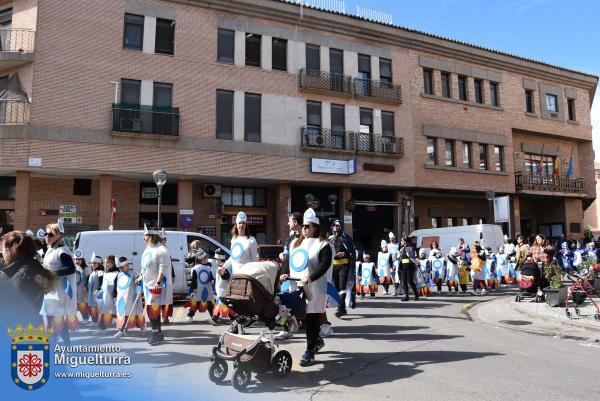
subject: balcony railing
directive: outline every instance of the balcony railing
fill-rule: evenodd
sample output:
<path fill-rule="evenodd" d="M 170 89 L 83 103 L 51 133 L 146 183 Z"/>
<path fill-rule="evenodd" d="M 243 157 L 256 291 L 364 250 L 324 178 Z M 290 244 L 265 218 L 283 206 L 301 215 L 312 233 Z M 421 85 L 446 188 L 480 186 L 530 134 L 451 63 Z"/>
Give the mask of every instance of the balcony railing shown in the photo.
<path fill-rule="evenodd" d="M 13 28 L 11 29 L 0 29 L 0 52 L 32 53 L 34 49 L 35 32 L 28 29 L 17 29 Z"/>
<path fill-rule="evenodd" d="M 154 134 L 179 136 L 179 128 L 180 114 L 178 108 L 166 107 L 159 107 L 125 104 L 113 104 L 112 108 L 113 114 L 113 131 Z"/>
<path fill-rule="evenodd" d="M 334 93 L 350 96 L 352 95 L 352 78 L 349 76 L 317 70 L 305 69 L 300 69 L 299 84 L 301 89 Z"/>
<path fill-rule="evenodd" d="M 354 133 L 352 132 L 315 127 L 302 127 L 301 132 L 301 143 L 303 147 L 328 149 L 337 150 L 345 150 L 354 151 Z"/>
<path fill-rule="evenodd" d="M 358 97 L 366 97 L 393 103 L 401 103 L 401 86 L 384 81 L 379 81 L 367 79 L 355 78 L 354 81 L 354 94 Z"/>
<path fill-rule="evenodd" d="M 539 175 L 541 176 L 517 173 L 515 175 L 515 185 L 518 190 L 533 190 L 540 191 L 563 192 L 585 192 L 585 179 L 578 177 L 555 176 Z"/>
<path fill-rule="evenodd" d="M 404 142 L 402 137 L 386 136 L 367 133 L 357 133 L 357 145 L 356 147 L 358 152 L 367 152 L 391 154 L 403 156 L 404 152 Z"/>
<path fill-rule="evenodd" d="M 10 100 L 0 100 L 0 124 L 25 124 L 29 123 L 29 103 L 24 101 Z"/>

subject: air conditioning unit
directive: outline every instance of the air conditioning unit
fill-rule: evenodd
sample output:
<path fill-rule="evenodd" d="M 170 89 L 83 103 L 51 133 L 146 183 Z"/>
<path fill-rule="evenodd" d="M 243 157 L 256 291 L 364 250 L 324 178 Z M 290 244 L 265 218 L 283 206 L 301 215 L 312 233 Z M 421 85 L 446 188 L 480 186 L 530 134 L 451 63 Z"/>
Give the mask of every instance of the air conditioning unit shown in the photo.
<path fill-rule="evenodd" d="M 205 198 L 208 197 L 221 197 L 221 186 L 218 184 L 204 184 L 203 189 L 203 195 Z"/>

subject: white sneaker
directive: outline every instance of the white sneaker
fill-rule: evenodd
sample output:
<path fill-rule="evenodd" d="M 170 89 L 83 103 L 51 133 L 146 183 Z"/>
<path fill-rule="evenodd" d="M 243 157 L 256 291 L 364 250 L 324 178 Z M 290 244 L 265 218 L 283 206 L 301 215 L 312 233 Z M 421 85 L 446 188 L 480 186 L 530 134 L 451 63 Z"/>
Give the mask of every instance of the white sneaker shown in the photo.
<path fill-rule="evenodd" d="M 290 319 L 289 330 L 292 334 L 297 333 L 299 329 L 298 324 L 298 323 L 295 317 L 291 317 Z"/>
<path fill-rule="evenodd" d="M 480 294 L 482 295 L 486 295 L 487 294 L 487 290 L 485 288 L 483 289 L 482 289 Z"/>
<path fill-rule="evenodd" d="M 282 340 L 287 339 L 293 337 L 293 333 L 286 331 L 281 331 L 273 337 L 277 340 Z"/>
<path fill-rule="evenodd" d="M 188 323 L 192 323 L 193 321 L 193 317 L 187 316 L 186 317 L 186 322 Z"/>
<path fill-rule="evenodd" d="M 320 328 L 320 336 L 323 337 L 328 337 L 332 335 L 333 334 L 333 330 L 330 324 L 323 324 Z"/>

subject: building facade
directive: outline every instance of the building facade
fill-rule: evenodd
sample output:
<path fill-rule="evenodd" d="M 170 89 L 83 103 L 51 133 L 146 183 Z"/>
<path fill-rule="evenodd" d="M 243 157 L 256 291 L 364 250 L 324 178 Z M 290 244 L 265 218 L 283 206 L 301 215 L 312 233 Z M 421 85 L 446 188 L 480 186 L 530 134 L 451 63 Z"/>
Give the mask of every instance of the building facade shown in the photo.
<path fill-rule="evenodd" d="M 593 203 L 585 210 L 584 217 L 584 226 L 590 228 L 594 237 L 597 238 L 600 236 L 600 202 L 597 200 L 600 193 L 600 162 L 595 162 L 596 188 L 596 192 L 597 196 Z"/>
<path fill-rule="evenodd" d="M 102 2 L 17 0 L 0 5 L 1 72 L 0 157 L 2 223 L 17 229 L 35 228 L 61 217 L 71 232 L 100 228 L 134 229 L 156 220 L 157 191 L 150 174 L 160 167 L 170 174 L 162 195 L 162 217 L 165 227 L 202 231 L 226 242 L 234 214 L 242 208 L 250 217 L 253 232 L 261 243 L 287 238 L 286 216 L 311 205 L 325 221 L 336 217 L 345 220 L 347 230 L 365 247 L 375 247 L 388 230 L 406 234 L 417 228 L 493 222 L 489 198 L 509 195 L 510 221 L 504 228 L 512 234 L 542 232 L 550 236 L 582 237 L 583 212 L 596 198 L 590 111 L 598 77 L 423 33 L 277 0 L 190 0 L 186 1 L 108 0 Z"/>

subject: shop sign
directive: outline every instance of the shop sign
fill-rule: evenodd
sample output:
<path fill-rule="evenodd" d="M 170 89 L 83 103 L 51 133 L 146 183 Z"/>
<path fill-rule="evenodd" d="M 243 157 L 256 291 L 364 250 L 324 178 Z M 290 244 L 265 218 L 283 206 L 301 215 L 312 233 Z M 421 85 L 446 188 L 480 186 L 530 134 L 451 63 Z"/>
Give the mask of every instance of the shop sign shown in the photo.
<path fill-rule="evenodd" d="M 182 209 L 180 210 L 179 211 L 179 215 L 193 215 L 195 211 L 186 209 Z"/>
<path fill-rule="evenodd" d="M 250 225 L 264 225 L 265 223 L 265 216 L 255 216 L 247 215 L 247 224 Z M 236 216 L 231 216 L 231 224 L 235 224 L 236 218 Z"/>
<path fill-rule="evenodd" d="M 356 173 L 356 159 L 348 160 L 334 160 L 328 159 L 310 158 L 310 172 L 313 173 L 335 174 L 348 175 Z"/>
<path fill-rule="evenodd" d="M 60 205 L 59 208 L 59 213 L 62 215 L 67 213 L 71 213 L 76 214 L 77 209 L 76 205 Z"/>
<path fill-rule="evenodd" d="M 499 223 L 510 222 L 510 203 L 509 196 L 503 196 L 501 197 L 497 197 L 493 198 L 495 223 Z"/>
<path fill-rule="evenodd" d="M 214 225 L 197 225 L 197 229 L 196 231 L 210 237 L 216 237 L 216 226 Z"/>
<path fill-rule="evenodd" d="M 143 199 L 153 199 L 158 197 L 158 191 L 156 187 L 142 187 L 142 189 L 141 194 Z"/>
<path fill-rule="evenodd" d="M 344 224 L 352 224 L 353 218 L 352 220 L 352 215 L 344 215 Z"/>

